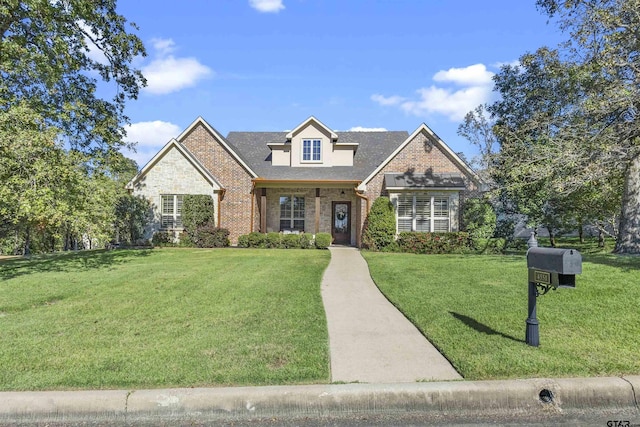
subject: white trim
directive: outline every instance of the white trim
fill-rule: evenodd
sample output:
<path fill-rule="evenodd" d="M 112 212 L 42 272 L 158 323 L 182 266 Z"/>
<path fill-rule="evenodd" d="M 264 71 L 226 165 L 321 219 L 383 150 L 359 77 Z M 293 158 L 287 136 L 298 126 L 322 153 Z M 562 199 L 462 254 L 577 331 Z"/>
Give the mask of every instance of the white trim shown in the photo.
<path fill-rule="evenodd" d="M 173 148 L 176 148 L 191 164 L 212 186 L 215 192 L 223 187 L 210 172 L 205 168 L 200 163 L 184 146 L 175 139 L 171 139 L 138 173 L 126 186 L 125 188 L 129 190 L 133 190 L 136 183 L 150 171 L 164 156 L 167 153 Z"/>
<path fill-rule="evenodd" d="M 446 143 L 435 134 L 426 124 L 422 123 L 409 137 L 392 152 L 390 156 L 386 159 L 366 178 L 362 182 L 358 187 L 358 191 L 364 191 L 366 184 L 372 179 L 397 155 L 411 142 L 421 133 L 426 133 L 426 136 L 440 148 L 444 153 L 451 160 L 462 170 L 467 173 L 470 178 L 480 187 L 481 180 L 479 176 L 456 154 L 448 147 Z"/>
<path fill-rule="evenodd" d="M 310 137 L 308 138 L 302 138 L 300 141 L 300 164 L 323 164 L 323 138 L 319 137 Z M 310 160 L 304 160 L 304 141 L 311 141 L 310 148 Z M 317 161 L 313 159 L 314 149 L 314 141 L 319 141 L 320 157 Z"/>
<path fill-rule="evenodd" d="M 286 138 L 290 141 L 297 132 L 303 128 L 308 126 L 312 121 L 316 123 L 330 134 L 330 138 L 335 141 L 338 137 L 337 134 L 317 119 L 313 116 L 311 116 L 300 124 L 286 135 Z"/>
<path fill-rule="evenodd" d="M 234 159 L 238 161 L 253 178 L 257 178 L 258 176 L 240 157 L 229 145 L 224 137 L 220 134 L 200 116 L 195 120 L 176 138 L 178 141 L 182 141 L 198 124 L 202 124 L 234 158 Z"/>

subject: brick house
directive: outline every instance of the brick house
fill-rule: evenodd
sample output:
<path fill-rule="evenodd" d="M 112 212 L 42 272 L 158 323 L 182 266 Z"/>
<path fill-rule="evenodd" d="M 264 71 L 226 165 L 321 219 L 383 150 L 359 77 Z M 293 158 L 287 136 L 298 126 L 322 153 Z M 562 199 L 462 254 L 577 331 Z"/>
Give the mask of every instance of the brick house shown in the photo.
<path fill-rule="evenodd" d="M 134 194 L 144 196 L 152 202 L 155 218 L 146 231 L 146 238 L 159 230 L 181 232 L 181 212 L 182 196 L 186 194 L 210 194 L 214 199 L 216 225 L 229 229 L 232 243 L 236 243 L 239 236 L 253 231 L 295 233 L 331 232 L 335 243 L 360 247 L 362 227 L 371 203 L 382 195 L 388 196 L 395 205 L 398 231 L 459 231 L 460 203 L 468 193 L 478 189 L 480 178 L 447 145 L 423 123 L 411 135 L 404 131 L 350 132 L 333 131 L 314 117 L 310 117 L 289 132 L 230 132 L 225 138 L 202 118 L 196 119 L 182 134 L 168 142 L 141 170 L 127 186 Z"/>

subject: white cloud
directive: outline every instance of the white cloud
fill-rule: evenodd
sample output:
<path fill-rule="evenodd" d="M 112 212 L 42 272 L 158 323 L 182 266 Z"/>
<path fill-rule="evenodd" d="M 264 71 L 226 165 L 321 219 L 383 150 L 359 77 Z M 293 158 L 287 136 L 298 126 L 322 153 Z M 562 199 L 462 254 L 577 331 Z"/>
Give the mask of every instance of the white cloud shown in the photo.
<path fill-rule="evenodd" d="M 358 126 L 349 129 L 349 131 L 356 132 L 380 132 L 387 131 L 387 129 L 385 128 L 370 128 Z"/>
<path fill-rule="evenodd" d="M 461 121 L 467 113 L 475 108 L 479 105 L 485 103 L 491 96 L 491 86 L 475 86 L 453 91 L 453 90 L 432 86 L 428 88 L 422 88 L 418 90 L 419 100 L 405 102 L 400 105 L 401 109 L 408 113 L 421 117 L 434 113 L 445 115 L 452 121 Z"/>
<path fill-rule="evenodd" d="M 405 100 L 405 98 L 399 96 L 395 96 L 385 97 L 379 94 L 375 94 L 371 96 L 371 100 L 372 100 L 378 103 L 383 106 L 388 106 L 397 105 L 401 103 L 401 102 Z"/>
<path fill-rule="evenodd" d="M 195 58 L 190 57 L 184 58 L 176 57 L 172 54 L 176 50 L 175 43 L 170 39 L 152 39 L 152 46 L 155 51 L 155 59 L 148 64 L 142 67 L 142 72 L 147 81 L 147 86 L 143 91 L 153 94 L 160 95 L 175 92 L 185 88 L 195 86 L 200 80 L 213 74 L 213 71 L 208 67 L 202 64 Z"/>
<path fill-rule="evenodd" d="M 439 84 L 421 88 L 416 91 L 418 95 L 417 99 L 411 99 L 396 95 L 386 97 L 378 94 L 371 95 L 372 100 L 383 106 L 395 106 L 409 114 L 424 117 L 434 114 L 444 115 L 450 120 L 455 122 L 463 120 L 465 115 L 479 105 L 491 101 L 493 84 L 492 79 L 494 73 L 488 70 L 484 64 L 476 64 L 462 68 L 454 68 L 438 71 L 431 79 Z"/>
<path fill-rule="evenodd" d="M 260 12 L 267 13 L 276 13 L 285 8 L 282 0 L 249 0 L 250 6 Z"/>
<path fill-rule="evenodd" d="M 131 150 L 123 150 L 124 155 L 135 160 L 140 167 L 145 165 L 166 143 L 180 134 L 181 128 L 173 123 L 158 120 L 152 121 L 134 123 L 125 127 L 128 136 L 124 137 L 125 142 L 137 143 L 135 152 Z"/>
<path fill-rule="evenodd" d="M 439 71 L 434 75 L 433 80 L 437 82 L 452 82 L 452 83 L 464 86 L 491 85 L 491 84 L 494 73 L 487 70 L 485 64 L 477 64 L 462 68 L 451 68 L 448 70 L 443 70 Z"/>

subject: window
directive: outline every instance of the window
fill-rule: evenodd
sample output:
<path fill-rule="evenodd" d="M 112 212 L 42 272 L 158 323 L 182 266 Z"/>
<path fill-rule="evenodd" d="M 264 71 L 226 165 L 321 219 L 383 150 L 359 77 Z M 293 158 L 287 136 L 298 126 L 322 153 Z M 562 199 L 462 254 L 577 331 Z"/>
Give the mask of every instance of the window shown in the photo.
<path fill-rule="evenodd" d="M 321 139 L 304 139 L 302 142 L 302 161 L 321 161 Z"/>
<path fill-rule="evenodd" d="M 397 224 L 398 232 L 407 231 L 432 232 L 446 232 L 450 231 L 450 215 L 449 200 L 448 196 L 432 195 L 421 191 L 420 193 L 402 193 L 397 195 Z"/>
<path fill-rule="evenodd" d="M 290 196 L 280 196 L 280 231 L 285 230 L 297 230 L 304 231 L 305 221 L 305 200 L 303 196 L 297 196 L 294 195 Z"/>
<path fill-rule="evenodd" d="M 169 229 L 182 228 L 182 221 L 181 217 L 183 202 L 183 195 L 161 195 L 161 229 Z"/>

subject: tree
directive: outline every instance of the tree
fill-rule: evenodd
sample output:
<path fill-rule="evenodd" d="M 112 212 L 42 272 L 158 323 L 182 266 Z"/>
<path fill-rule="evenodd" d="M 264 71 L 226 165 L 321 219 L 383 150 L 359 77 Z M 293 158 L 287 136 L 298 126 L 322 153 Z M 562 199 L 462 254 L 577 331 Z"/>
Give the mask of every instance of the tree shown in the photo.
<path fill-rule="evenodd" d="M 505 66 L 495 78 L 495 89 L 503 97 L 487 108 L 495 122 L 493 131 L 501 148 L 491 164 L 491 176 L 497 189 L 521 212 L 540 216 L 535 220 L 559 228 L 588 220 L 601 224 L 612 217 L 611 201 L 619 200 L 620 219 L 617 236 L 616 251 L 622 253 L 640 253 L 640 123 L 637 119 L 640 103 L 640 34 L 637 30 L 640 26 L 640 0 L 537 0 L 538 6 L 551 17 L 557 17 L 560 27 L 569 33 L 570 39 L 557 50 L 545 48 L 521 57 L 519 66 Z"/>
<path fill-rule="evenodd" d="M 573 117 L 567 126 L 563 127 L 555 138 L 556 145 L 570 147 L 575 154 L 574 181 L 591 182 L 613 181 L 619 176 L 623 176 L 623 188 L 621 194 L 621 212 L 615 251 L 619 253 L 640 253 L 640 121 L 637 116 L 640 111 L 640 27 L 640 0 L 537 0 L 538 6 L 551 17 L 557 17 L 562 29 L 569 32 L 569 57 L 581 75 L 581 101 L 569 115 Z M 561 168 L 567 164 L 567 159 L 553 162 L 555 167 Z"/>
<path fill-rule="evenodd" d="M 145 83 L 142 73 L 131 66 L 134 57 L 146 55 L 144 47 L 139 37 L 127 32 L 127 20 L 116 12 L 116 0 L 7 0 L 0 3 L 0 109 L 7 111 L 23 104 L 43 118 L 48 126 L 57 128 L 71 148 L 91 155 L 93 162 L 108 162 L 115 151 L 123 145 L 124 125 L 127 121 L 124 111 L 125 100 L 137 97 L 139 90 Z M 94 75 L 99 75 L 103 81 L 115 83 L 114 93 L 112 100 L 103 100 L 96 95 L 97 81 Z"/>

